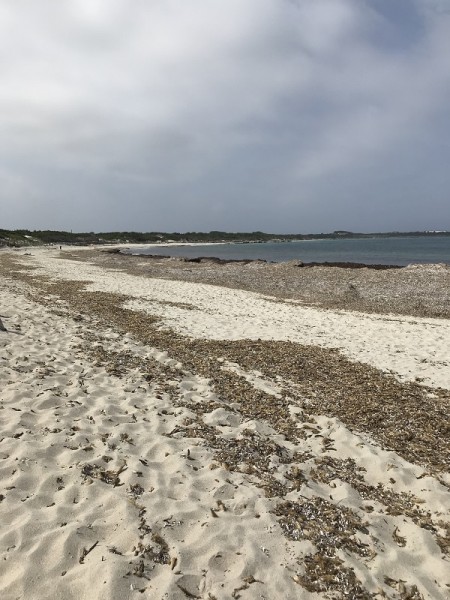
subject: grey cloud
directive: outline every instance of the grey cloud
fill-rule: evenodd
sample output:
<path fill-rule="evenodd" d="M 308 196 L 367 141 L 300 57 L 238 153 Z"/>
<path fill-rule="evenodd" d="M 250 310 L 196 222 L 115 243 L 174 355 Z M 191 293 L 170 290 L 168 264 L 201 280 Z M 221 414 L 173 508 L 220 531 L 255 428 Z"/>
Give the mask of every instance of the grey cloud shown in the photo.
<path fill-rule="evenodd" d="M 174 0 L 129 3 L 122 0 L 86 0 L 58 2 L 24 0 L 0 6 L 0 137 L 0 201 L 3 207 L 3 226 L 96 229 L 259 229 L 289 231 L 297 222 L 299 231 L 343 228 L 371 230 L 378 210 L 380 229 L 403 228 L 419 228 L 433 216 L 436 222 L 426 228 L 450 228 L 450 220 L 440 197 L 444 181 L 448 185 L 445 163 L 438 155 L 448 155 L 450 68 L 450 22 L 445 1 L 389 2 L 346 0 L 200 0 L 190 3 Z M 423 195 L 433 199 L 426 207 Z M 406 219 L 405 202 L 411 209 Z"/>

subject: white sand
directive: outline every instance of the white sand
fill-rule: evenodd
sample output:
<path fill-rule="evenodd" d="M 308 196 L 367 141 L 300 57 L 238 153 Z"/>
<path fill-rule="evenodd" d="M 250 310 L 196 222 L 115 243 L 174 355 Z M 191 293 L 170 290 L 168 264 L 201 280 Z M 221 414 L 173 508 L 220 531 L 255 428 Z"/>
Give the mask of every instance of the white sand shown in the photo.
<path fill-rule="evenodd" d="M 450 389 L 450 321 L 442 319 L 379 315 L 327 310 L 301 306 L 291 302 L 286 303 L 274 302 L 255 293 L 203 284 L 155 279 L 147 279 L 123 273 L 118 277 L 116 272 L 106 271 L 90 264 L 67 260 L 52 260 L 47 251 L 36 251 L 28 262 L 39 267 L 38 273 L 61 279 L 94 281 L 86 289 L 124 294 L 134 298 L 126 303 L 126 307 L 162 317 L 165 326 L 192 337 L 211 339 L 238 339 L 289 340 L 303 344 L 337 348 L 349 358 L 395 374 L 401 379 L 409 381 L 418 380 L 429 386 Z M 195 311 L 171 305 L 166 302 L 190 303 Z"/>
<path fill-rule="evenodd" d="M 194 598 L 223 600 L 233 598 L 268 600 L 329 597 L 322 594 L 310 594 L 297 583 L 304 557 L 315 550 L 309 541 L 290 541 L 283 535 L 272 511 L 277 499 L 268 499 L 257 485 L 257 477 L 212 467 L 213 452 L 198 439 L 168 434 L 190 414 L 190 409 L 174 406 L 168 394 L 159 394 L 137 369 L 120 378 L 109 376 L 103 368 L 92 364 L 77 347 L 91 330 L 110 351 L 128 351 L 141 357 L 152 356 L 165 363 L 171 358 L 112 330 L 102 330 L 88 320 L 77 323 L 24 298 L 22 286 L 8 281 L 0 285 L 0 316 L 8 331 L 0 333 L 0 496 L 0 599 L 5 600 L 179 599 Z M 270 302 L 255 294 L 178 282 L 145 279 L 100 270 L 84 263 L 53 259 L 53 251 L 35 251 L 22 259 L 53 278 L 96 281 L 88 289 L 125 293 L 135 298 L 132 307 L 163 316 L 165 324 L 189 335 L 216 338 L 292 339 L 299 342 L 340 348 L 348 356 L 396 373 L 403 378 L 423 377 L 427 384 L 449 387 L 449 325 L 447 321 L 330 312 Z M 372 558 L 362 558 L 342 550 L 338 553 L 346 566 L 352 566 L 364 586 L 374 594 L 382 590 L 390 598 L 400 598 L 400 590 L 385 584 L 385 577 L 416 586 L 425 599 L 448 599 L 450 583 L 448 558 L 444 560 L 433 535 L 404 516 L 389 516 L 378 502 L 363 501 L 351 486 L 336 479 L 335 487 L 312 482 L 289 494 L 289 499 L 320 497 L 353 509 L 366 521 L 369 533 L 358 536 L 378 553 Z M 297 446 L 284 440 L 265 423 L 252 421 L 225 406 L 204 415 L 204 421 L 230 440 L 241 437 L 243 429 L 252 429 L 289 450 L 354 459 L 364 469 L 367 483 L 417 495 L 435 520 L 447 518 L 450 492 L 432 477 L 418 478 L 424 470 L 375 445 L 367 436 L 354 435 L 338 420 L 317 416 L 316 427 L 333 441 L 334 453 L 324 452 L 320 436 L 312 436 Z M 207 382 L 194 375 L 173 375 L 173 396 L 201 405 L 213 394 Z M 83 467 L 96 464 L 113 471 L 123 467 L 118 487 L 83 475 Z M 150 553 L 161 549 L 153 534 L 159 535 L 167 542 L 170 564 L 159 564 Z M 276 396 L 277 390 L 269 383 L 241 371 L 243 377 Z M 197 310 L 185 310 L 162 304 L 167 301 L 191 303 Z M 405 538 L 405 547 L 396 544 L 394 534 Z M 146 555 L 136 548 L 139 543 L 149 547 Z M 239 366 L 224 363 L 224 369 L 239 370 Z M 375 507 L 372 513 L 361 509 L 367 503 Z M 80 564 L 83 549 L 92 549 Z"/>

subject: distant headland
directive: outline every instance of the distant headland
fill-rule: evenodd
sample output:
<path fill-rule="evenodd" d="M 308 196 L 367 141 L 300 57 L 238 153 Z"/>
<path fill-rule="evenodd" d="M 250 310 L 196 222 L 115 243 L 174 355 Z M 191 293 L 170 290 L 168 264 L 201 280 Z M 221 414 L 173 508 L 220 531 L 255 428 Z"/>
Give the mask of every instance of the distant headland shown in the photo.
<path fill-rule="evenodd" d="M 0 229 L 0 247 L 20 247 L 50 244 L 83 245 L 128 244 L 183 243 L 250 243 L 283 242 L 301 240 L 326 239 L 344 239 L 397 237 L 450 236 L 450 231 L 438 231 L 384 232 L 362 233 L 340 230 L 329 233 L 287 234 L 273 234 L 260 231 L 248 232 L 227 232 L 221 231 L 199 232 L 125 232 L 102 232 L 104 233 L 42 230 L 10 230 Z"/>

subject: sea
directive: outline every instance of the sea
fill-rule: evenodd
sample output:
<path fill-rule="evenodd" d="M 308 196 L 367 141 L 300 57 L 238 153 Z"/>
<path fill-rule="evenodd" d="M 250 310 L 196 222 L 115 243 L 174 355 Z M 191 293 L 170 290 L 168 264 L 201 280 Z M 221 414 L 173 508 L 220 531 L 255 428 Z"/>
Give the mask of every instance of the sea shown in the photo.
<path fill-rule="evenodd" d="M 410 237 L 395 237 L 347 239 L 323 239 L 254 243 L 224 243 L 181 245 L 158 245 L 134 247 L 125 251 L 134 255 L 162 255 L 191 258 L 202 257 L 214 257 L 229 260 L 264 260 L 268 262 L 282 262 L 299 259 L 305 263 L 314 262 L 346 262 L 372 264 L 405 266 L 411 264 L 450 263 L 450 236 L 412 236 Z"/>

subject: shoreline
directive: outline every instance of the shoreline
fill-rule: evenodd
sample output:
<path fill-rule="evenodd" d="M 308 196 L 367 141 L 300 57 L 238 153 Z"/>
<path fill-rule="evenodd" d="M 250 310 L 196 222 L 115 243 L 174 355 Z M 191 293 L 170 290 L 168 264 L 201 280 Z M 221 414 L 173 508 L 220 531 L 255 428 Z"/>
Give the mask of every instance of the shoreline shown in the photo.
<path fill-rule="evenodd" d="M 132 275 L 222 286 L 228 289 L 238 289 L 276 298 L 281 301 L 292 302 L 325 309 L 436 318 L 450 318 L 450 267 L 440 264 L 411 265 L 407 267 L 387 269 L 336 267 L 324 264 L 300 268 L 298 260 L 279 263 L 266 263 L 262 261 L 238 262 L 232 261 L 220 262 L 208 260 L 189 261 L 176 257 L 166 257 L 154 255 L 152 259 L 115 252 L 88 249 L 80 251 L 79 260 L 88 260 L 101 268 L 118 269 Z M 78 252 L 74 249 L 68 251 L 72 260 L 77 260 Z"/>
<path fill-rule="evenodd" d="M 326 592 L 343 599 L 354 593 L 371 600 L 379 597 L 380 590 L 390 598 L 445 598 L 449 588 L 450 525 L 445 511 L 449 501 L 448 440 L 443 431 L 450 382 L 434 388 L 399 380 L 393 353 L 391 363 L 397 373 L 387 374 L 369 365 L 363 346 L 355 350 L 357 363 L 312 339 L 306 345 L 282 339 L 280 318 L 303 314 L 338 340 L 344 331 L 335 327 L 341 318 L 354 338 L 372 319 L 375 326 L 369 339 L 373 349 L 383 326 L 395 333 L 397 343 L 404 341 L 403 360 L 416 378 L 418 365 L 406 331 L 420 331 L 421 349 L 436 361 L 437 341 L 449 325 L 446 319 L 371 316 L 300 306 L 235 288 L 149 276 L 146 265 L 129 271 L 109 255 L 39 251 L 32 254 L 0 253 L 0 313 L 7 332 L 0 331 L 1 375 L 7 386 L 0 394 L 3 420 L 0 453 L 4 488 L 0 508 L 6 528 L 0 538 L 0 553 L 8 570 L 0 580 L 3 598 L 50 599 L 70 592 L 81 598 L 175 598 L 276 598 L 323 597 Z M 249 339 L 245 329 L 256 317 L 257 330 L 263 332 L 265 306 L 270 307 L 272 340 Z M 218 317 L 223 313 L 238 334 L 234 341 Z M 232 317 L 223 311 L 235 298 L 242 314 Z M 314 276 L 328 278 L 330 269 L 319 267 Z M 202 322 L 206 336 L 193 328 Z M 169 269 L 170 263 L 162 261 L 158 269 Z M 433 366 L 422 362 L 430 377 Z M 373 272 L 379 283 L 386 274 Z M 136 300 L 146 306 L 130 307 Z M 417 268 L 409 276 L 420 277 Z"/>
<path fill-rule="evenodd" d="M 408 261 L 398 258 L 399 262 L 389 262 L 383 259 L 371 262 L 362 262 L 353 260 L 349 258 L 336 261 L 332 259 L 318 260 L 304 260 L 297 257 L 284 257 L 278 260 L 258 257 L 234 257 L 230 258 L 217 256 L 186 256 L 174 254 L 148 254 L 144 252 L 134 253 L 133 250 L 168 248 L 169 249 L 214 247 L 221 246 L 237 246 L 246 245 L 251 246 L 261 244 L 286 244 L 306 242 L 341 241 L 351 241 L 365 239 L 384 239 L 384 237 L 366 238 L 319 238 L 309 239 L 250 241 L 210 241 L 206 242 L 172 241 L 141 243 L 125 243 L 121 242 L 88 244 L 88 243 L 72 245 L 61 243 L 56 243 L 35 246 L 31 245 L 26 245 L 9 248 L 10 251 L 30 250 L 34 248 L 38 250 L 45 248 L 49 250 L 60 248 L 67 250 L 92 251 L 101 251 L 121 254 L 125 256 L 129 255 L 153 258 L 162 257 L 183 260 L 190 262 L 199 261 L 210 261 L 225 264 L 229 262 L 243 263 L 258 262 L 266 262 L 272 264 L 278 264 L 291 263 L 295 260 L 300 265 L 308 268 L 316 266 L 331 266 L 343 268 L 358 268 L 383 269 L 403 268 L 413 266 L 442 265 L 450 268 L 450 262 L 444 260 L 418 259 L 412 258 Z M 0 246 L 0 251 L 9 249 L 5 246 Z M 392 239 L 402 238 L 411 239 L 402 235 Z M 412 238 L 424 236 L 409 236 Z"/>
<path fill-rule="evenodd" d="M 125 252 L 120 249 L 103 250 L 101 251 L 113 254 L 119 254 L 122 256 L 129 256 L 152 260 L 171 259 L 177 259 L 182 262 L 191 263 L 212 263 L 220 265 L 233 264 L 241 264 L 245 265 L 254 263 L 259 264 L 263 263 L 268 264 L 277 264 L 281 265 L 297 263 L 294 266 L 308 268 L 321 266 L 326 267 L 345 268 L 356 269 L 365 268 L 379 270 L 398 269 L 406 267 L 400 265 L 378 264 L 351 262 L 331 262 L 327 261 L 321 262 L 306 262 L 299 260 L 292 260 L 276 262 L 277 261 L 269 261 L 265 259 L 229 259 L 212 256 L 184 257 L 182 256 Z"/>
<path fill-rule="evenodd" d="M 200 261 L 205 260 L 225 263 L 230 262 L 263 262 L 281 264 L 296 261 L 302 266 L 308 267 L 317 266 L 333 266 L 347 268 L 373 268 L 377 269 L 402 268 L 412 265 L 424 265 L 441 264 L 450 267 L 450 261 L 440 261 L 413 259 L 407 261 L 398 257 L 398 263 L 393 259 L 385 260 L 375 259 L 371 262 L 363 262 L 346 258 L 336 260 L 332 257 L 316 261 L 313 257 L 308 258 L 295 256 L 279 258 L 264 258 L 260 256 L 224 257 L 212 255 L 207 256 L 183 255 L 170 253 L 166 255 L 160 253 L 152 254 L 144 251 L 136 252 L 144 248 L 148 250 L 160 248 L 192 248 L 208 246 L 212 247 L 224 245 L 232 246 L 247 245 L 252 246 L 257 242 L 228 242 L 206 243 L 175 243 L 170 243 L 122 246 L 118 245 L 110 251 L 126 255 L 130 254 L 144 258 L 149 257 L 162 257 L 183 259 L 187 261 Z M 321 242 L 325 240 L 295 240 L 282 242 L 288 244 L 295 242 Z M 276 244 L 280 242 L 260 242 L 264 244 Z"/>

